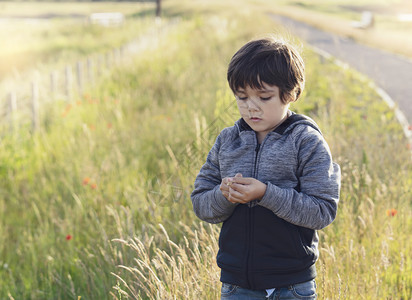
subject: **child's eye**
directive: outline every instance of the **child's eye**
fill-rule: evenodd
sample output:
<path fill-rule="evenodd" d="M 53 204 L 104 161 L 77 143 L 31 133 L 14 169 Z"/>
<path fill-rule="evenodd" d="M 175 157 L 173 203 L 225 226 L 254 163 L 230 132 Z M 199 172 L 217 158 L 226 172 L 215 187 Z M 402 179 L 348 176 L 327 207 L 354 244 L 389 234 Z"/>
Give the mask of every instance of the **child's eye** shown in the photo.
<path fill-rule="evenodd" d="M 261 100 L 266 101 L 271 99 L 271 97 L 260 97 Z"/>
<path fill-rule="evenodd" d="M 237 96 L 237 98 L 238 100 L 242 100 L 243 101 L 248 99 L 248 97 L 243 97 Z"/>

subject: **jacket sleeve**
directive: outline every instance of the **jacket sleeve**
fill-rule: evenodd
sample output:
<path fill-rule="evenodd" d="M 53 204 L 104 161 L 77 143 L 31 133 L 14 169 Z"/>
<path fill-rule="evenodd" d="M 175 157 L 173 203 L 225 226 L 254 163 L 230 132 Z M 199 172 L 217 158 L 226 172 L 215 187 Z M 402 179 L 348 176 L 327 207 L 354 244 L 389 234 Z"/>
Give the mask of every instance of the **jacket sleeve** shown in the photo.
<path fill-rule="evenodd" d="M 268 182 L 266 192 L 259 204 L 271 210 L 279 217 L 293 224 L 304 227 L 316 230 L 321 229 L 332 223 L 336 216 L 340 190 L 340 183 L 341 177 L 339 165 L 333 162 L 329 148 L 326 142 L 320 133 L 311 128 L 306 128 L 306 131 L 295 137 L 296 153 L 285 154 L 285 159 L 297 159 L 287 156 L 292 155 L 297 155 L 298 165 L 297 171 L 299 184 L 297 188 L 281 188 Z"/>
<path fill-rule="evenodd" d="M 222 136 L 222 132 L 218 137 L 214 145 L 210 151 L 205 162 L 196 178 L 194 185 L 194 189 L 191 195 L 191 198 L 195 214 L 201 219 L 210 223 L 219 223 L 225 221 L 232 213 L 236 205 L 230 202 L 225 198 L 220 190 L 221 179 L 218 155 L 221 144 Z"/>

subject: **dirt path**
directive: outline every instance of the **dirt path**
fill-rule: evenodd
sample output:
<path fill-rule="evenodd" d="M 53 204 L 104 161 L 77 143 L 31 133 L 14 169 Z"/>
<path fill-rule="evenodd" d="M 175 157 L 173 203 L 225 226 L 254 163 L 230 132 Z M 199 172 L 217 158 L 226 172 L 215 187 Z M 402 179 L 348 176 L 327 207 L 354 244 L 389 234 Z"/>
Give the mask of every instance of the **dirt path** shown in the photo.
<path fill-rule="evenodd" d="M 396 55 L 363 45 L 357 43 L 353 40 L 322 31 L 316 28 L 306 24 L 283 16 L 275 15 L 271 15 L 272 18 L 287 28 L 292 33 L 298 36 L 311 45 L 326 52 L 364 74 L 374 81 L 376 85 L 385 91 L 396 104 L 408 122 L 412 125 L 412 60 Z"/>

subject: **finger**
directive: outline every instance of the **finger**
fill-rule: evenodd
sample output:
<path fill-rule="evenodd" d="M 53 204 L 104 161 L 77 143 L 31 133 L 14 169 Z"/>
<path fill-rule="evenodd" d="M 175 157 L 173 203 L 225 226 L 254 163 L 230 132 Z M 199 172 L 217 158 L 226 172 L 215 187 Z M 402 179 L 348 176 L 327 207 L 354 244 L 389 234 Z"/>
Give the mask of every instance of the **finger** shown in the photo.
<path fill-rule="evenodd" d="M 228 201 L 229 201 L 233 203 L 243 203 L 241 202 L 244 201 L 239 198 L 232 196 L 234 195 L 229 194 L 228 199 L 227 197 Z"/>
<path fill-rule="evenodd" d="M 233 183 L 236 183 L 246 185 L 251 184 L 253 182 L 254 178 L 248 177 L 234 177 L 232 180 Z"/>
<path fill-rule="evenodd" d="M 231 188 L 229 190 L 229 196 L 232 196 L 236 198 L 242 199 L 244 198 L 244 194 Z"/>
<path fill-rule="evenodd" d="M 238 203 L 239 203 L 239 202 L 231 200 L 228 198 L 227 198 L 229 202 L 234 203 L 232 204 Z"/>
<path fill-rule="evenodd" d="M 243 203 L 241 204 L 248 202 L 246 201 L 242 198 L 237 197 L 232 194 L 230 194 L 228 200 L 233 203 Z"/>
<path fill-rule="evenodd" d="M 236 183 L 232 183 L 230 187 L 229 188 L 229 193 L 231 189 L 242 194 L 245 194 L 246 193 L 248 189 L 247 185 L 240 184 Z"/>
<path fill-rule="evenodd" d="M 233 183 L 233 178 L 232 177 L 229 177 L 225 178 L 225 183 L 228 187 L 229 186 Z"/>
<path fill-rule="evenodd" d="M 229 193 L 223 192 L 225 193 L 222 193 L 225 198 L 229 200 Z"/>
<path fill-rule="evenodd" d="M 222 183 L 220 186 L 220 190 L 223 191 L 229 191 L 229 186 L 226 184 Z"/>
<path fill-rule="evenodd" d="M 244 176 L 240 173 L 238 173 L 234 176 L 237 177 L 242 177 Z"/>
<path fill-rule="evenodd" d="M 229 195 L 229 190 L 221 190 L 223 189 L 220 190 L 222 194 L 226 197 Z"/>

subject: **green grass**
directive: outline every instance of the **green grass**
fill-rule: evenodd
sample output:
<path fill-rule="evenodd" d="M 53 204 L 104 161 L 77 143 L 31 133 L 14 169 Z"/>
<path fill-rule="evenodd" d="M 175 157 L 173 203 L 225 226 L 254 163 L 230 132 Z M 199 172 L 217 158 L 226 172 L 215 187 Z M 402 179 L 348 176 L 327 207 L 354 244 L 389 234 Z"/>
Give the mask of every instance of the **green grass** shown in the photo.
<path fill-rule="evenodd" d="M 12 72 L 23 72 L 43 64 L 53 64 L 72 61 L 97 52 L 104 52 L 125 44 L 136 37 L 151 25 L 154 14 L 154 3 L 148 3 L 83 3 L 79 2 L 73 3 L 57 3 L 3 2 L 0 6 L 0 19 L 5 18 L 0 29 L 0 39 L 4 41 L 0 50 L 0 80 L 10 76 Z M 125 15 L 126 21 L 121 27 L 104 27 L 97 25 L 90 25 L 87 20 L 88 16 L 94 12 L 120 12 Z M 152 18 L 150 18 L 150 11 L 152 11 Z"/>
<path fill-rule="evenodd" d="M 116 70 L 78 102 L 49 104 L 47 125 L 33 135 L 23 128 L 14 134 L 4 136 L 0 144 L 0 259 L 0 299 L 31 299 L 123 299 L 219 299 L 219 271 L 215 263 L 219 225 L 208 226 L 197 220 L 191 208 L 190 195 L 195 178 L 219 129 L 231 125 L 237 116 L 225 77 L 227 64 L 238 47 L 250 39 L 278 30 L 269 19 L 252 11 L 243 10 L 221 13 L 209 6 L 206 14 L 187 3 L 167 1 L 165 16 L 183 14 L 180 23 L 163 38 L 156 49 L 148 50 Z M 412 168 L 409 149 L 393 113 L 358 74 L 348 69 L 341 69 L 331 62 L 323 61 L 304 46 L 303 54 L 307 65 L 307 82 L 305 94 L 293 107 L 295 111 L 308 114 L 319 123 L 336 160 L 341 164 L 343 177 L 341 199 L 338 216 L 334 223 L 320 232 L 320 259 L 318 263 L 318 290 L 320 299 L 407 299 L 411 293 L 412 277 L 411 204 Z M 387 215 L 387 209 L 396 209 L 396 215 Z"/>

